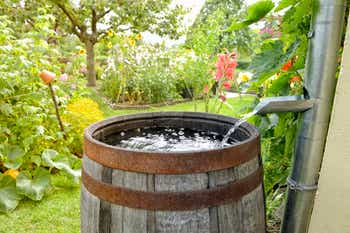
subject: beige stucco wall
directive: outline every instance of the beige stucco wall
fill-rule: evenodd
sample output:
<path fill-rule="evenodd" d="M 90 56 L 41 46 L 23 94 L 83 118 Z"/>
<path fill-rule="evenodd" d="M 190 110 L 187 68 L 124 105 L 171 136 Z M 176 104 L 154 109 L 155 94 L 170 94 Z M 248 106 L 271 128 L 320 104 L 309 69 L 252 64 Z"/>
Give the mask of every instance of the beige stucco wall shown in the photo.
<path fill-rule="evenodd" d="M 309 229 L 309 233 L 350 233 L 350 23 L 347 27 L 347 34 L 343 54 L 341 71 L 336 91 L 333 109 L 323 161 L 319 181 L 319 188 L 316 197 L 313 211 Z"/>

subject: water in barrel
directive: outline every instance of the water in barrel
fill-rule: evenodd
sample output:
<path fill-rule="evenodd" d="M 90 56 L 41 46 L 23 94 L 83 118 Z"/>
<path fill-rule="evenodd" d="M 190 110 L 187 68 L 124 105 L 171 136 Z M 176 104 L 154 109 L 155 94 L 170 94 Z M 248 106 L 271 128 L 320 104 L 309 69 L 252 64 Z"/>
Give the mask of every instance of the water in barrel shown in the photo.
<path fill-rule="evenodd" d="M 132 129 L 118 132 L 109 136 L 105 141 L 105 143 L 115 146 L 134 150 L 168 152 L 179 152 L 188 151 L 205 150 L 223 148 L 234 144 L 240 141 L 240 140 L 234 137 L 234 133 L 242 123 L 246 122 L 247 119 L 256 114 L 256 112 L 252 111 L 236 122 L 228 131 L 225 135 L 221 135 L 215 132 L 186 128 L 164 127 L 149 127 Z"/>
<path fill-rule="evenodd" d="M 174 152 L 204 150 L 215 149 L 231 145 L 238 141 L 232 138 L 226 140 L 224 144 L 222 144 L 223 136 L 215 132 L 186 128 L 162 127 L 146 127 L 144 128 L 140 128 L 123 131 L 117 133 L 109 136 L 105 141 L 106 143 L 111 145 L 134 150 L 151 151 Z"/>

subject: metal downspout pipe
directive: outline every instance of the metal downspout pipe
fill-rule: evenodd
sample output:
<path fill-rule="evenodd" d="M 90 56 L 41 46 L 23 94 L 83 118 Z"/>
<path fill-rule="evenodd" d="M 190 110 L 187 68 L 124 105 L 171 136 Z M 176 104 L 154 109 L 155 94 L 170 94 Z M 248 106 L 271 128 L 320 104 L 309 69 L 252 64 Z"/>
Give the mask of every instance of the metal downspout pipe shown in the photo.
<path fill-rule="evenodd" d="M 336 75 L 338 52 L 341 40 L 344 23 L 344 19 L 346 4 L 346 0 L 319 0 L 318 10 L 313 19 L 311 30 L 309 34 L 310 38 L 306 64 L 305 77 L 305 82 L 306 94 L 314 103 L 313 107 L 304 113 L 299 133 L 297 138 L 296 147 L 292 171 L 288 180 L 289 186 L 287 193 L 287 199 L 281 231 L 283 233 L 307 233 L 311 216 L 323 155 L 330 117 L 336 82 L 335 74 Z"/>

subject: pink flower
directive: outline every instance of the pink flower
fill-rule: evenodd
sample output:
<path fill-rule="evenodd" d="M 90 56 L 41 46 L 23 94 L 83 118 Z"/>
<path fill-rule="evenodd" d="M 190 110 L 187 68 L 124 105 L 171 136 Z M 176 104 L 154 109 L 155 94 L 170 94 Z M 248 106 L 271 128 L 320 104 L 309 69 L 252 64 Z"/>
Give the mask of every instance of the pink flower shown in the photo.
<path fill-rule="evenodd" d="M 226 76 L 228 80 L 232 80 L 234 72 L 234 68 L 228 68 L 226 71 Z"/>
<path fill-rule="evenodd" d="M 225 81 L 222 83 L 223 85 L 226 89 L 230 89 L 232 85 L 230 82 Z"/>
<path fill-rule="evenodd" d="M 214 80 L 218 82 L 221 78 L 222 78 L 223 74 L 221 69 L 217 69 L 216 74 L 214 79 L 216 79 Z"/>
<path fill-rule="evenodd" d="M 235 69 L 237 66 L 237 60 L 236 59 L 232 59 L 228 61 L 228 68 L 230 68 Z"/>
<path fill-rule="evenodd" d="M 230 53 L 220 54 L 218 56 L 218 60 L 215 65 L 216 69 L 216 72 L 215 81 L 219 81 L 221 78 L 225 78 L 226 76 L 226 79 L 231 80 L 233 77 L 234 71 L 237 65 L 237 61 L 235 57 L 236 55 L 235 51 Z"/>
<path fill-rule="evenodd" d="M 67 81 L 69 78 L 68 74 L 64 73 L 62 75 L 61 73 L 60 80 L 63 81 Z"/>

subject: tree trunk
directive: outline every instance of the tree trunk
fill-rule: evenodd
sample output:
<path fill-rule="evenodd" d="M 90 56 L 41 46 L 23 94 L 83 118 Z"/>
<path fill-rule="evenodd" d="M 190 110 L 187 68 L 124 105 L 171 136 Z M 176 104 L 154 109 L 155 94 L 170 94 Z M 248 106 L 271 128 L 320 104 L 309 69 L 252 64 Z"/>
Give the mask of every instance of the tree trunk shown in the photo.
<path fill-rule="evenodd" d="M 88 80 L 87 86 L 90 86 L 95 87 L 96 85 L 96 72 L 95 67 L 94 48 L 94 43 L 90 42 L 92 41 L 88 41 L 85 43 L 87 54 L 86 59 L 87 57 L 87 82 Z"/>

